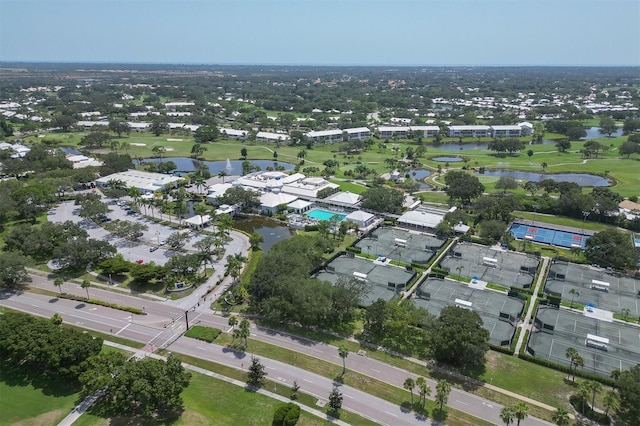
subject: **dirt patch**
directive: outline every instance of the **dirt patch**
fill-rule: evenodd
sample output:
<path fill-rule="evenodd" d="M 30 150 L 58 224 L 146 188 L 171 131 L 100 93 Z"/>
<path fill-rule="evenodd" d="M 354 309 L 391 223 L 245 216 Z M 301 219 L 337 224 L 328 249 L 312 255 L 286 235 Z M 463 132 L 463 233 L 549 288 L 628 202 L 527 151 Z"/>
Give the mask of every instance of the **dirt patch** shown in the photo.
<path fill-rule="evenodd" d="M 489 351 L 486 353 L 485 360 L 485 365 L 487 370 L 496 370 L 500 368 L 501 368 L 501 366 L 500 362 L 501 358 L 498 354 L 497 352 Z"/>
<path fill-rule="evenodd" d="M 65 410 L 54 410 L 40 415 L 34 418 L 29 419 L 14 423 L 14 426 L 48 426 L 56 424 L 64 417 L 66 413 Z"/>

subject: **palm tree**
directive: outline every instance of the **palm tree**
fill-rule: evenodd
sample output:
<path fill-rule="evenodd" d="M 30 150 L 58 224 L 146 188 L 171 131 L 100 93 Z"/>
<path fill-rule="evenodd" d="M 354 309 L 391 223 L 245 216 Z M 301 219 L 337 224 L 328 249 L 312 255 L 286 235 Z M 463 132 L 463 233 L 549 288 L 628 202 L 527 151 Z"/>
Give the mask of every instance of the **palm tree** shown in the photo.
<path fill-rule="evenodd" d="M 585 362 L 583 357 L 579 355 L 577 355 L 574 360 L 574 363 L 573 380 L 575 383 L 575 376 L 577 368 L 578 367 L 583 367 Z"/>
<path fill-rule="evenodd" d="M 203 216 L 205 212 L 206 214 L 207 209 L 203 204 L 199 203 L 194 205 L 193 209 L 195 214 L 199 215 L 200 217 L 200 223 L 202 229 L 204 225 L 203 220 Z"/>
<path fill-rule="evenodd" d="M 415 380 L 410 377 L 405 380 L 405 381 L 403 385 L 404 388 L 410 392 L 411 396 L 411 404 L 413 407 L 413 389 L 415 388 L 416 384 Z"/>
<path fill-rule="evenodd" d="M 528 405 L 523 402 L 517 402 L 513 407 L 514 413 L 517 420 L 517 426 L 519 426 L 521 421 L 527 417 L 528 417 L 528 413 L 529 409 Z"/>
<path fill-rule="evenodd" d="M 628 320 L 629 312 L 630 314 L 630 309 L 626 308 L 622 308 L 621 311 L 622 314 L 626 322 Z"/>
<path fill-rule="evenodd" d="M 349 351 L 347 347 L 343 345 L 339 345 L 338 351 L 339 355 L 343 362 L 343 368 L 342 375 L 344 375 L 346 371 L 346 359 L 349 353 Z"/>
<path fill-rule="evenodd" d="M 567 380 L 571 375 L 571 374 L 576 357 L 579 356 L 579 355 L 576 349 L 572 347 L 568 347 L 565 353 L 565 357 L 569 359 L 570 363 L 570 366 L 568 375 Z"/>
<path fill-rule="evenodd" d="M 81 284 L 81 288 L 84 288 L 86 291 L 87 295 L 87 299 L 89 299 L 90 298 L 88 289 L 90 286 L 90 282 L 86 279 L 84 279 Z"/>
<path fill-rule="evenodd" d="M 419 393 L 424 405 L 424 408 L 426 408 L 426 397 L 431 395 L 431 389 L 425 380 L 419 385 Z"/>
<path fill-rule="evenodd" d="M 426 381 L 424 377 L 418 377 L 415 382 L 415 384 L 418 389 L 419 395 L 419 399 L 418 404 L 421 405 L 422 403 L 422 393 L 420 393 L 420 390 L 426 385 Z"/>
<path fill-rule="evenodd" d="M 437 382 L 435 398 L 436 404 L 438 402 L 440 415 L 442 415 L 444 405 L 447 403 L 449 394 L 451 390 L 451 385 L 444 379 L 442 379 Z"/>
<path fill-rule="evenodd" d="M 220 171 L 217 176 L 221 178 L 222 178 L 222 183 L 224 184 L 225 179 L 224 178 L 229 175 L 227 171 L 223 169 L 223 170 Z"/>
<path fill-rule="evenodd" d="M 235 330 L 235 326 L 238 324 L 238 320 L 237 316 L 233 315 L 231 315 L 228 320 L 228 325 L 234 330 Z"/>
<path fill-rule="evenodd" d="M 503 407 L 500 413 L 500 417 L 503 422 L 504 422 L 506 426 L 508 426 L 514 421 L 515 417 L 515 412 L 513 408 L 508 406 L 504 406 L 506 407 Z"/>
<path fill-rule="evenodd" d="M 243 264 L 247 260 L 241 253 L 237 253 L 227 257 L 227 262 L 226 266 L 228 274 L 231 275 L 235 282 L 238 278 L 242 269 Z"/>
<path fill-rule="evenodd" d="M 571 303 L 570 304 L 570 308 L 573 308 L 573 302 L 575 297 L 579 297 L 580 295 L 579 291 L 577 289 L 573 288 L 568 293 L 572 295 Z"/>
<path fill-rule="evenodd" d="M 250 321 L 245 318 L 240 321 L 239 327 L 240 333 L 241 331 L 240 337 L 242 337 L 243 338 L 245 343 L 245 347 L 248 346 L 248 338 L 250 335 Z"/>
<path fill-rule="evenodd" d="M 589 387 L 588 382 L 582 382 L 580 384 L 576 394 L 577 396 L 581 401 L 581 411 L 584 415 L 586 412 L 585 405 L 591 393 L 591 389 Z"/>
<path fill-rule="evenodd" d="M 545 169 L 549 166 L 548 165 L 546 162 L 542 162 L 544 163 L 541 163 L 541 165 L 543 169 L 543 170 L 547 170 Z"/>
<path fill-rule="evenodd" d="M 60 292 L 60 294 L 62 294 L 61 287 L 64 282 L 63 278 L 58 277 L 54 279 L 54 286 L 58 287 Z"/>
<path fill-rule="evenodd" d="M 461 277 L 461 272 L 464 268 L 464 266 L 463 265 L 459 265 L 459 266 L 455 268 L 458 273 L 458 276 Z"/>
<path fill-rule="evenodd" d="M 567 410 L 563 408 L 557 408 L 552 414 L 552 419 L 556 425 L 561 426 L 568 426 L 570 423 L 570 419 L 569 414 Z"/>
<path fill-rule="evenodd" d="M 619 406 L 619 396 L 615 390 L 610 390 L 605 393 L 603 399 L 603 403 L 605 407 L 605 416 L 608 416 L 610 409 L 617 410 Z"/>
<path fill-rule="evenodd" d="M 599 382 L 595 381 L 588 381 L 587 385 L 592 394 L 591 411 L 593 415 L 595 408 L 595 400 L 597 393 L 601 392 L 602 390 L 602 386 Z"/>

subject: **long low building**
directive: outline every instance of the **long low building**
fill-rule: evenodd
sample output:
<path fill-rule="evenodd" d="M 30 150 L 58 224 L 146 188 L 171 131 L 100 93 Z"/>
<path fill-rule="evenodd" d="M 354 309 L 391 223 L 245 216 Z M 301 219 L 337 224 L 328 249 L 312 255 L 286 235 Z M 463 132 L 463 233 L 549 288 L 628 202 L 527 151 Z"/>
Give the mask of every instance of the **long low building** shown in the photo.
<path fill-rule="evenodd" d="M 96 179 L 96 184 L 103 188 L 108 187 L 110 181 L 121 181 L 128 188 L 136 188 L 142 192 L 146 193 L 158 191 L 162 191 L 177 187 L 177 183 L 180 179 L 179 177 L 170 175 L 130 169 L 126 171 L 116 173 Z"/>

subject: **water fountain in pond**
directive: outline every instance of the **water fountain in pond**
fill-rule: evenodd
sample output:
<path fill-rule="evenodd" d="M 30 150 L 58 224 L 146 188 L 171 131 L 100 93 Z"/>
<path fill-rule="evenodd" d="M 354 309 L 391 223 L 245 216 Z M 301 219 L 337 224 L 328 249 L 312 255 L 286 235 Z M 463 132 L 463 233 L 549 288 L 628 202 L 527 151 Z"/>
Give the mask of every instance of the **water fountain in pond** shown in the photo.
<path fill-rule="evenodd" d="M 228 174 L 231 174 L 233 167 L 229 159 L 227 159 L 227 161 L 225 169 Z"/>

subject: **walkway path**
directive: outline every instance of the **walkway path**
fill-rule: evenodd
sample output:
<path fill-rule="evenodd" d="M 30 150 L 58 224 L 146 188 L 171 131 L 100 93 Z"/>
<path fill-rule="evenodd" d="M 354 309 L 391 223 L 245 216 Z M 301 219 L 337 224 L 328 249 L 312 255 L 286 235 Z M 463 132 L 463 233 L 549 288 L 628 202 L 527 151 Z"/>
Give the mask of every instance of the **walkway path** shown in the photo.
<path fill-rule="evenodd" d="M 542 266 L 539 273 L 538 278 L 535 284 L 527 312 L 523 321 L 518 326 L 521 330 L 515 349 L 514 355 L 517 357 L 520 352 L 520 348 L 524 342 L 525 334 L 526 336 L 525 330 L 531 330 L 530 321 L 532 317 L 538 295 L 539 290 L 543 284 L 543 280 L 544 280 L 550 259 L 549 257 L 544 256 Z"/>

